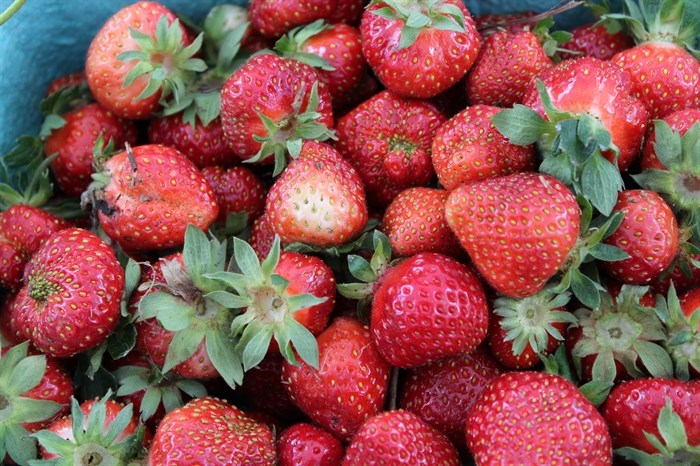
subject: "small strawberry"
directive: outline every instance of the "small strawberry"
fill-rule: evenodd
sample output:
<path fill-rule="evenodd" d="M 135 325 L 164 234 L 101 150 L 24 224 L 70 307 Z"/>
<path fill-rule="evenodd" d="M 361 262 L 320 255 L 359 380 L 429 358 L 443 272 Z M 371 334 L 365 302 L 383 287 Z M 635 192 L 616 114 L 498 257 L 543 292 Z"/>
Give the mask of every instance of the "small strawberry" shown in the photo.
<path fill-rule="evenodd" d="M 570 54 L 562 54 L 562 58 L 573 58 L 577 56 L 588 56 L 602 60 L 609 60 L 615 55 L 634 46 L 634 42 L 631 36 L 620 28 L 619 23 L 614 26 L 606 24 L 589 23 L 575 27 L 570 31 L 572 36 L 570 40 L 564 43 L 562 47 L 567 50 L 573 52 L 578 52 L 578 55 Z"/>
<path fill-rule="evenodd" d="M 603 263 L 603 267 L 613 278 L 625 283 L 639 285 L 648 284 L 659 277 L 671 264 L 679 252 L 679 232 L 678 223 L 671 208 L 657 193 L 647 190 L 624 190 L 619 196 L 613 212 L 622 212 L 624 215 L 618 228 L 604 240 L 604 243 L 613 245 L 624 251 L 629 257 L 619 261 Z"/>
<path fill-rule="evenodd" d="M 298 158 L 292 161 L 280 177 L 275 180 L 267 195 L 265 215 L 273 232 L 285 243 L 301 242 L 324 246 L 338 245 L 351 241 L 359 235 L 367 223 L 368 215 L 364 186 L 357 172 L 349 162 L 345 160 L 335 148 L 327 144 L 310 140 L 303 143 Z"/>
<path fill-rule="evenodd" d="M 358 431 L 348 446 L 342 464 L 344 466 L 377 466 L 391 464 L 432 464 L 448 466 L 456 466 L 460 464 L 458 453 L 445 435 L 427 424 L 414 414 L 408 411 L 397 410 L 380 413 L 367 420 Z"/>
<path fill-rule="evenodd" d="M 612 440 L 616 453 L 639 464 L 696 464 L 700 459 L 700 424 L 697 419 L 697 407 L 700 402 L 700 385 L 696 382 L 690 383 L 672 379 L 653 378 L 645 378 L 624 382 L 613 389 L 601 409 L 602 414 L 608 424 Z"/>
<path fill-rule="evenodd" d="M 35 253 L 24 269 L 24 286 L 19 290 L 12 310 L 14 325 L 39 349 L 49 355 L 63 358 L 72 356 L 101 344 L 117 326 L 120 315 L 120 304 L 124 288 L 124 272 L 111 248 L 95 234 L 79 228 L 67 228 L 49 237 Z"/>
<path fill-rule="evenodd" d="M 174 13 L 162 4 L 154 1 L 139 1 L 123 8 L 109 18 L 93 38 L 88 49 L 85 70 L 88 84 L 97 101 L 103 106 L 118 116 L 131 119 L 146 119 L 161 107 L 160 102 L 174 93 L 176 98 L 187 83 L 193 78 L 194 72 L 203 70 L 207 67 L 201 59 L 193 58 L 201 44 L 201 36 L 193 41 Z"/>
<path fill-rule="evenodd" d="M 105 161 L 103 171 L 94 175 L 95 181 L 84 197 L 84 202 L 91 203 L 106 234 L 126 251 L 134 253 L 172 248 L 183 245 L 186 227 L 190 224 L 202 229 L 208 228 L 217 217 L 219 209 L 214 192 L 200 171 L 194 164 L 176 149 L 158 145 L 141 145 L 115 154 Z"/>
<path fill-rule="evenodd" d="M 191 401 L 185 405 L 168 413 L 158 427 L 151 444 L 147 463 L 152 466 L 192 466 L 204 464 L 211 466 L 242 464 L 254 466 L 275 465 L 277 460 L 273 433 L 268 427 L 249 418 L 238 408 L 219 399 L 203 397 Z"/>
<path fill-rule="evenodd" d="M 308 423 L 297 423 L 282 431 L 277 441 L 277 451 L 279 459 L 278 466 L 340 466 L 344 453 L 344 447 L 340 440 L 324 429 Z"/>
<path fill-rule="evenodd" d="M 524 297 L 534 294 L 543 289 L 548 280 L 557 273 L 564 264 L 577 242 L 580 226 L 580 211 L 574 195 L 564 184 L 549 175 L 538 173 L 517 173 L 461 186 L 450 193 L 446 206 L 446 217 L 447 221 L 474 264 L 486 281 L 501 294 L 511 297 Z"/>
<path fill-rule="evenodd" d="M 480 347 L 470 353 L 441 359 L 413 369 L 409 371 L 401 386 L 399 406 L 418 415 L 425 422 L 447 435 L 453 443 L 461 449 L 465 447 L 464 427 L 466 418 L 468 413 L 483 391 L 503 370 L 484 347 Z"/>
<path fill-rule="evenodd" d="M 370 204 L 385 208 L 397 194 L 407 187 L 424 186 L 433 180 L 435 175 L 431 162 L 431 142 L 438 129 L 447 119 L 430 103 L 420 100 L 403 98 L 392 92 L 386 90 L 376 94 L 347 113 L 339 120 L 336 128 L 338 140 L 336 146 L 346 159 L 350 161 L 360 175 L 365 185 Z"/>
<path fill-rule="evenodd" d="M 445 204 L 449 193 L 445 190 L 423 187 L 414 187 L 405 190 L 398 194 L 384 212 L 381 225 L 381 230 L 388 238 L 392 251 L 398 256 L 409 256 L 422 252 L 435 252 L 454 257 L 462 253 L 455 236 L 445 219 Z"/>
<path fill-rule="evenodd" d="M 467 72 L 475 61 L 480 45 L 480 38 L 470 14 L 463 2 L 456 0 L 417 1 L 373 0 L 363 14 L 360 26 L 363 53 L 370 67 L 381 82 L 392 92 L 406 97 L 425 98 L 435 96 L 458 82 Z"/>
<path fill-rule="evenodd" d="M 693 288 L 678 296 L 675 287 L 671 286 L 665 298 L 657 297 L 656 310 L 663 320 L 667 335 L 665 346 L 674 363 L 674 374 L 676 378 L 684 380 L 700 378 L 700 287 Z"/>
<path fill-rule="evenodd" d="M 202 174 L 214 191 L 219 208 L 218 221 L 225 223 L 228 216 L 235 213 L 247 213 L 247 221 L 249 225 L 264 213 L 267 190 L 261 178 L 253 171 L 243 166 L 237 166 L 226 168 L 219 166 L 210 166 L 202 169 Z"/>
<path fill-rule="evenodd" d="M 293 159 L 298 157 L 302 141 L 310 139 L 322 141 L 333 137 L 332 129 L 334 122 L 329 91 L 310 66 L 293 59 L 285 59 L 271 53 L 262 53 L 252 57 L 226 80 L 221 91 L 221 115 L 225 138 L 236 155 L 243 160 L 253 163 L 267 161 L 272 155 L 275 165 L 274 175 L 279 174 L 285 166 L 287 152 Z"/>
<path fill-rule="evenodd" d="M 264 259 L 270 252 L 276 236 L 265 214 L 263 214 L 254 221 L 251 227 L 248 241 L 250 245 L 254 250 L 260 259 Z"/>
<path fill-rule="evenodd" d="M 593 405 L 585 398 L 574 384 L 560 376 L 542 372 L 505 372 L 498 377 L 484 390 L 467 417 L 466 424 L 466 438 L 469 449 L 478 464 L 488 464 L 501 463 L 550 465 L 567 464 L 585 464 L 593 466 L 612 465 L 611 441 L 605 421 Z"/>
<path fill-rule="evenodd" d="M 35 355 L 30 352 L 28 342 L 3 349 L 0 358 L 0 372 L 3 376 L 3 380 L 0 384 L 0 403 L 3 407 L 3 414 L 0 418 L 0 429 L 3 433 L 0 445 L 0 461 L 4 461 L 7 456 L 19 464 L 25 464 L 37 456 L 36 442 L 26 434 L 40 430 L 68 411 L 73 390 L 71 378 L 57 361 L 45 355 Z"/>
<path fill-rule="evenodd" d="M 249 14 L 251 23 L 254 29 L 266 37 L 278 38 L 295 27 L 311 23 L 316 20 L 330 18 L 336 10 L 336 3 L 342 3 L 346 0 L 306 0 L 302 2 L 289 0 L 250 0 L 249 5 Z"/>
<path fill-rule="evenodd" d="M 307 364 L 296 366 L 284 361 L 282 379 L 292 399 L 311 420 L 343 440 L 350 440 L 366 419 L 380 412 L 383 406 L 388 388 L 390 366 L 380 355 L 372 342 L 369 329 L 354 318 L 338 317 L 317 337 L 320 366 L 316 369 Z"/>
<path fill-rule="evenodd" d="M 453 117 L 438 129 L 432 142 L 431 156 L 433 165 L 441 185 L 450 192 L 460 185 L 517 172 L 533 171 L 535 163 L 535 151 L 533 146 L 519 146 L 508 141 L 492 124 L 491 118 L 500 111 L 497 107 L 485 105 L 474 105 L 465 109 Z"/>
<path fill-rule="evenodd" d="M 607 16 L 627 23 L 637 45 L 617 53 L 609 60 L 615 65 L 624 70 L 631 81 L 634 93 L 643 103 L 652 118 L 663 118 L 673 112 L 687 108 L 700 108 L 700 65 L 695 48 L 696 25 L 700 18 L 700 13 L 693 3 L 679 2 L 672 0 L 655 1 L 643 0 L 626 0 L 624 14 L 612 14 Z"/>
<path fill-rule="evenodd" d="M 259 412 L 273 415 L 278 419 L 287 422 L 297 421 L 302 418 L 302 413 L 291 400 L 282 381 L 282 370 L 284 358 L 279 352 L 268 352 L 260 363 L 246 373 L 242 385 L 238 388 L 252 408 Z"/>
<path fill-rule="evenodd" d="M 126 407 L 108 398 L 111 393 L 99 400 L 90 400 L 79 404 L 73 397 L 71 407 L 71 414 L 54 422 L 46 429 L 32 434 L 40 442 L 42 460 L 50 460 L 53 465 L 65 466 L 80 464 L 89 464 L 100 461 L 94 464 L 125 464 L 140 455 L 146 445 L 148 436 L 143 427 L 133 415 L 133 408 L 131 404 Z M 48 464 L 43 461 L 37 464 Z"/>
<path fill-rule="evenodd" d="M 65 88 L 75 87 L 86 84 L 86 79 L 85 72 L 82 70 L 60 76 L 50 82 L 45 95 L 47 97 Z"/>

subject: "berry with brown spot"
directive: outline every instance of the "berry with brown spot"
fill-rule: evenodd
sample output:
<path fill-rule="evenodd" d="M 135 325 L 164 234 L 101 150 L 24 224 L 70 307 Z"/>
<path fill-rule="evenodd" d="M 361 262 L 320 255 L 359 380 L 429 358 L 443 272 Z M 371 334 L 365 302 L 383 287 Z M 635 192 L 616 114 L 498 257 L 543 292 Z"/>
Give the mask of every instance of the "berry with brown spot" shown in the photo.
<path fill-rule="evenodd" d="M 12 312 L 13 325 L 40 350 L 53 357 L 66 358 L 95 347 L 106 341 L 110 334 L 117 326 L 120 316 L 120 304 L 124 287 L 124 272 L 111 248 L 94 233 L 79 228 L 67 228 L 49 237 L 28 263 L 24 271 L 24 286 L 18 291 Z"/>
<path fill-rule="evenodd" d="M 592 466 L 608 466 L 612 464 L 611 439 L 604 419 L 573 383 L 557 375 L 541 372 L 509 372 L 499 376 L 484 390 L 467 417 L 466 424 L 466 438 L 469 449 L 478 464 L 510 463 L 547 465 L 572 464 L 584 464 Z"/>

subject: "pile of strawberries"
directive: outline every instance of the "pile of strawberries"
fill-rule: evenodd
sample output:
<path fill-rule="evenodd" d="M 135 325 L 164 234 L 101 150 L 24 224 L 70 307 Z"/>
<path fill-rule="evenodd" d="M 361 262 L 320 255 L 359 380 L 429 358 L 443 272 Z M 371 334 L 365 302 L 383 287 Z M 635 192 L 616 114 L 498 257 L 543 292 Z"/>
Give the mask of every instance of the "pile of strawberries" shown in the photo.
<path fill-rule="evenodd" d="M 23 465 L 460 465 L 554 465 L 669 464 L 700 465 L 700 58 L 700 3 L 693 0 L 625 0 L 622 12 L 606 11 L 606 2 L 588 4 L 600 21 L 568 31 L 557 30 L 553 12 L 473 17 L 460 0 L 311 0 L 250 0 L 248 7 L 220 4 L 199 25 L 152 1 L 138 1 L 116 12 L 92 39 L 83 70 L 53 81 L 40 108 L 45 120 L 39 135 L 22 136 L 0 163 L 0 463 Z"/>

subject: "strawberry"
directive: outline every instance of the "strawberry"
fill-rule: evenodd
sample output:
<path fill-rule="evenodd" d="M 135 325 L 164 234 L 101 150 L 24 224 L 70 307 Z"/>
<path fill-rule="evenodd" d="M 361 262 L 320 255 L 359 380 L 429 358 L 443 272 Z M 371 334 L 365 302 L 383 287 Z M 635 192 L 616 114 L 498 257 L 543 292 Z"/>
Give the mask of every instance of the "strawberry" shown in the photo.
<path fill-rule="evenodd" d="M 194 164 L 176 149 L 158 145 L 142 145 L 114 154 L 104 164 L 104 170 L 96 175 L 95 180 L 84 200 L 92 204 L 97 213 L 100 223 L 106 234 L 126 251 L 135 253 L 172 248 L 183 244 L 186 227 L 190 224 L 205 230 L 217 217 L 219 209 L 214 192 L 200 171 Z"/>
<path fill-rule="evenodd" d="M 414 367 L 445 357 L 473 351 L 485 338 L 488 326 L 488 307 L 483 287 L 479 278 L 470 268 L 447 256 L 428 252 L 417 254 L 393 266 L 389 266 L 379 277 L 373 290 L 371 324 L 372 339 L 381 355 L 394 366 L 405 368 Z"/>
<path fill-rule="evenodd" d="M 663 120 L 673 132 L 678 133 L 682 138 L 688 130 L 700 120 L 700 108 L 691 108 L 674 112 L 666 116 Z M 656 130 L 657 124 L 650 126 L 649 133 L 645 139 L 641 158 L 640 162 L 642 170 L 653 169 L 663 170 L 668 168 L 659 158 L 656 152 L 657 138 Z M 663 144 L 660 150 L 664 151 Z"/>
<path fill-rule="evenodd" d="M 272 466 L 276 464 L 276 453 L 273 433 L 268 427 L 249 418 L 238 408 L 216 398 L 202 397 L 191 401 L 185 405 L 168 413 L 159 425 L 152 442 L 148 458 L 148 464 L 154 466 L 191 466 L 203 464 L 214 466 L 239 464 Z"/>
<path fill-rule="evenodd" d="M 644 104 L 652 118 L 663 118 L 673 112 L 687 108 L 700 108 L 700 65 L 694 47 L 696 28 L 700 12 L 692 6 L 670 0 L 657 1 L 639 0 L 635 2 L 629 0 L 625 5 L 625 14 L 607 16 L 627 22 L 637 45 L 617 53 L 609 60 L 615 65 L 624 70 L 632 83 L 634 93 Z"/>
<path fill-rule="evenodd" d="M 423 187 L 408 188 L 397 195 L 385 211 L 382 219 L 381 230 L 388 238 L 392 251 L 399 256 L 409 256 L 422 252 L 434 252 L 457 257 L 461 251 L 455 236 L 445 220 L 445 204 L 449 193 L 445 190 Z"/>
<path fill-rule="evenodd" d="M 485 105 L 474 105 L 465 109 L 453 117 L 438 129 L 432 142 L 432 161 L 440 183 L 446 190 L 451 191 L 460 185 L 517 172 L 530 171 L 534 169 L 535 155 L 534 146 L 521 146 L 510 143 L 493 125 L 490 119 L 500 111 L 497 107 Z"/>
<path fill-rule="evenodd" d="M 338 140 L 336 146 L 346 159 L 351 162 L 360 175 L 365 185 L 370 203 L 378 207 L 386 207 L 397 194 L 407 187 L 427 185 L 435 176 L 430 157 L 431 142 L 438 129 L 447 119 L 430 103 L 420 100 L 403 98 L 392 92 L 387 90 L 380 92 L 347 113 L 339 120 L 336 128 Z"/>
<path fill-rule="evenodd" d="M 27 263 L 48 238 L 59 231 L 67 228 L 71 225 L 66 221 L 42 209 L 23 204 L 18 204 L 9 207 L 6 211 L 0 213 L 0 254 L 2 258 L 0 262 L 0 286 L 16 292 L 20 287 L 24 269 Z"/>
<path fill-rule="evenodd" d="M 71 414 L 54 422 L 45 429 L 34 434 L 41 446 L 41 457 L 45 460 L 53 460 L 53 464 L 63 465 L 88 464 L 96 459 L 102 464 L 126 464 L 140 454 L 147 443 L 150 435 L 145 432 L 144 428 L 133 415 L 133 408 L 131 404 L 126 407 L 108 398 L 111 393 L 101 399 L 87 401 L 80 404 L 73 397 L 71 407 Z"/>
<path fill-rule="evenodd" d="M 647 190 L 624 190 L 619 196 L 613 212 L 622 212 L 624 216 L 619 227 L 605 239 L 604 243 L 613 245 L 626 252 L 629 257 L 619 261 L 602 263 L 604 268 L 613 278 L 625 283 L 640 285 L 648 284 L 659 277 L 671 264 L 679 252 L 679 232 L 678 223 L 671 208 L 657 193 Z"/>
<path fill-rule="evenodd" d="M 217 117 L 206 125 L 199 119 L 195 119 L 194 125 L 184 120 L 181 114 L 174 115 L 151 119 L 148 128 L 148 139 L 151 144 L 158 144 L 175 148 L 189 158 L 199 168 L 218 165 L 227 166 L 233 165 L 239 160 L 228 146 L 224 135 L 221 121 Z"/>
<path fill-rule="evenodd" d="M 609 60 L 615 55 L 634 46 L 634 41 L 625 31 L 621 29 L 619 23 L 615 25 L 592 23 L 588 23 L 575 27 L 570 31 L 572 36 L 570 40 L 563 44 L 562 47 L 571 52 L 578 52 L 578 55 L 574 54 L 562 54 L 562 58 L 573 58 L 577 56 L 588 56 L 602 60 Z"/>
<path fill-rule="evenodd" d="M 251 228 L 248 241 L 260 259 L 264 259 L 270 252 L 276 236 L 265 214 L 263 214 L 254 221 Z"/>
<path fill-rule="evenodd" d="M 466 437 L 468 446 L 478 464 L 504 463 L 549 465 L 564 464 L 612 465 L 611 441 L 605 421 L 593 405 L 585 398 L 574 384 L 560 376 L 542 372 L 505 372 L 498 377 L 484 390 L 467 417 L 466 424 Z"/>
<path fill-rule="evenodd" d="M 337 1 L 334 11 L 327 20 L 330 23 L 346 23 L 352 25 L 358 25 L 365 7 L 366 2 L 363 0 L 344 0 L 342 1 Z"/>
<path fill-rule="evenodd" d="M 226 168 L 219 166 L 210 166 L 202 169 L 202 174 L 214 191 L 219 208 L 218 221 L 224 223 L 229 215 L 235 213 L 247 213 L 247 223 L 250 224 L 264 213 L 267 190 L 261 178 L 253 171 L 243 166 L 237 166 Z"/>
<path fill-rule="evenodd" d="M 117 116 L 97 103 L 91 103 L 61 115 L 65 123 L 59 128 L 54 128 L 45 140 L 45 152 L 50 155 L 59 154 L 51 163 L 51 169 L 61 190 L 69 196 L 79 198 L 90 184 L 94 161 L 93 150 L 95 144 L 100 136 L 106 141 L 112 140 L 115 147 L 121 150 L 126 143 L 134 145 L 137 141 L 137 131 L 133 123 Z"/>
<path fill-rule="evenodd" d="M 4 408 L 0 424 L 3 434 L 3 440 L 0 446 L 0 460 L 7 459 L 6 455 L 19 464 L 26 464 L 28 460 L 36 458 L 37 452 L 35 442 L 27 437 L 27 434 L 40 430 L 67 412 L 73 390 L 71 378 L 56 360 L 45 355 L 35 355 L 30 352 L 28 342 L 15 346 L 3 348 L 0 360 L 0 372 L 4 377 L 0 387 L 0 403 Z"/>
<path fill-rule="evenodd" d="M 510 297 L 523 297 L 532 295 L 543 289 L 548 280 L 559 271 L 577 242 L 580 226 L 580 213 L 575 197 L 565 185 L 549 175 L 537 173 L 517 173 L 461 186 L 450 193 L 446 205 L 446 219 L 475 266 L 488 283 L 500 293 Z"/>
<path fill-rule="evenodd" d="M 301 242 L 324 246 L 338 245 L 350 241 L 358 236 L 367 223 L 368 215 L 364 186 L 357 172 L 349 162 L 345 160 L 335 148 L 325 143 L 308 140 L 304 142 L 298 158 L 292 161 L 280 177 L 275 180 L 267 195 L 265 215 L 273 232 L 278 235 L 283 243 Z"/>
<path fill-rule="evenodd" d="M 334 136 L 330 129 L 334 123 L 329 91 L 310 66 L 293 59 L 285 59 L 270 53 L 262 53 L 252 57 L 226 80 L 221 91 L 221 117 L 225 136 L 234 153 L 243 160 L 253 163 L 268 161 L 269 156 L 274 156 L 275 169 L 274 175 L 279 174 L 286 165 L 285 154 L 289 153 L 292 159 L 298 157 L 302 140 L 312 139 L 323 141 Z"/>
<path fill-rule="evenodd" d="M 85 72 L 82 70 L 60 76 L 52 80 L 47 88 L 45 96 L 47 97 L 63 89 L 82 85 L 86 84 L 86 79 Z"/>
<path fill-rule="evenodd" d="M 279 459 L 278 466 L 302 466 L 306 465 L 329 466 L 339 466 L 343 458 L 344 448 L 340 440 L 322 428 L 306 423 L 298 423 L 289 427 L 282 432 L 277 441 L 277 450 Z"/>
<path fill-rule="evenodd" d="M 174 13 L 162 4 L 151 1 L 139 1 L 121 9 L 111 17 L 107 21 L 92 39 L 87 53 L 85 71 L 89 87 L 97 101 L 104 107 L 118 116 L 131 119 L 146 119 L 160 108 L 160 101 L 172 94 L 176 96 L 193 77 L 195 71 L 202 71 L 207 67 L 202 60 L 193 57 L 200 47 L 201 37 L 193 41 Z"/>
<path fill-rule="evenodd" d="M 391 91 L 406 97 L 425 98 L 435 96 L 458 82 L 467 72 L 475 61 L 480 45 L 480 38 L 470 14 L 463 2 L 456 0 L 419 1 L 373 0 L 363 14 L 360 26 L 363 53 L 370 67 L 381 82 Z"/>
<path fill-rule="evenodd" d="M 31 258 L 24 270 L 24 285 L 18 292 L 12 311 L 13 325 L 40 350 L 53 357 L 66 358 L 102 344 L 117 326 L 120 315 L 120 304 L 124 288 L 124 273 L 112 249 L 94 233 L 79 228 L 68 228 L 51 235 Z"/>
<path fill-rule="evenodd" d="M 635 464 L 673 464 L 672 458 L 676 459 L 677 464 L 696 464 L 700 457 L 700 425 L 697 421 L 697 407 L 700 402 L 700 385 L 696 382 L 690 383 L 672 379 L 644 378 L 625 382 L 614 388 L 601 408 L 601 412 L 608 424 L 613 445 L 617 453 L 631 460 L 640 461 Z"/>
<path fill-rule="evenodd" d="M 354 318 L 338 317 L 317 337 L 320 366 L 316 369 L 307 364 L 296 366 L 286 361 L 283 365 L 282 380 L 294 403 L 314 422 L 343 440 L 350 440 L 365 420 L 381 411 L 387 391 L 390 368 L 389 364 L 383 360 L 372 342 L 369 329 Z"/>
<path fill-rule="evenodd" d="M 427 424 L 414 414 L 408 411 L 394 410 L 381 413 L 367 420 L 361 427 L 348 445 L 342 465 L 347 466 L 356 466 L 363 465 L 370 466 L 392 464 L 438 464 L 448 466 L 455 466 L 460 464 L 458 453 L 445 435 Z"/>
<path fill-rule="evenodd" d="M 327 24 L 322 20 L 318 20 L 310 24 L 293 29 L 276 43 L 275 50 L 285 57 L 297 59 L 315 68 L 320 80 L 326 85 L 331 95 L 334 106 L 345 98 L 346 94 L 358 86 L 367 71 L 367 65 L 362 53 L 360 33 L 356 28 L 345 23 Z M 341 3 L 353 3 L 342 1 Z"/>
<path fill-rule="evenodd" d="M 316 20 L 328 18 L 335 13 L 336 7 L 337 0 L 306 0 L 302 2 L 286 0 L 250 0 L 249 5 L 249 16 L 253 28 L 264 36 L 272 38 L 280 37 L 296 26 L 308 24 Z"/>
<path fill-rule="evenodd" d="M 471 408 L 483 391 L 503 370 L 484 347 L 480 347 L 470 353 L 441 359 L 410 370 L 402 383 L 399 401 L 399 406 L 418 415 L 425 422 L 447 435 L 452 442 L 462 450 L 465 446 L 464 428 L 467 415 Z"/>
<path fill-rule="evenodd" d="M 564 339 L 564 334 L 568 324 L 576 323 L 575 317 L 565 309 L 570 297 L 566 293 L 558 294 L 551 289 L 546 288 L 537 294 L 519 299 L 500 297 L 493 302 L 493 313 L 490 317 L 487 339 L 490 350 L 495 359 L 504 366 L 510 369 L 531 369 L 540 363 L 539 355 L 552 354 Z"/>

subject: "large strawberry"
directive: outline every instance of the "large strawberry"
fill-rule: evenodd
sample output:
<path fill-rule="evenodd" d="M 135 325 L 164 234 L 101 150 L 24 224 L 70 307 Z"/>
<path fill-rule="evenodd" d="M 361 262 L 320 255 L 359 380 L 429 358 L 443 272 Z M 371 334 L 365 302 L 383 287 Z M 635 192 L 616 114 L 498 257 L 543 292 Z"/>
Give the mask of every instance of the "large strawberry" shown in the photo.
<path fill-rule="evenodd" d="M 381 411 L 388 388 L 390 366 L 380 355 L 372 342 L 369 329 L 356 319 L 345 317 L 337 317 L 328 328 L 317 337 L 320 366 L 316 369 L 307 364 L 295 366 L 288 362 L 284 363 L 282 377 L 286 387 L 292 399 L 310 419 L 343 440 L 350 440 L 365 420 Z"/>
<path fill-rule="evenodd" d="M 367 420 L 358 431 L 348 446 L 343 461 L 343 466 L 374 466 L 400 464 L 438 464 L 444 466 L 456 466 L 460 464 L 458 453 L 445 435 L 424 422 L 416 415 L 408 411 L 394 410 L 381 413 Z"/>
<path fill-rule="evenodd" d="M 357 172 L 349 162 L 345 160 L 335 148 L 325 143 L 313 141 L 305 141 L 302 146 L 298 158 L 292 161 L 268 192 L 265 215 L 273 232 L 278 235 L 283 243 L 301 242 L 324 246 L 339 245 L 350 241 L 359 235 L 367 223 L 368 215 L 364 186 Z"/>
<path fill-rule="evenodd" d="M 537 464 L 541 465 L 582 464 L 593 466 L 608 466 L 612 464 L 611 442 L 605 421 L 593 405 L 585 398 L 574 384 L 560 376 L 542 372 L 525 372 L 507 372 L 497 378 L 484 390 L 467 417 L 466 424 L 466 436 L 469 449 L 478 464 Z"/>
<path fill-rule="evenodd" d="M 168 413 L 160 424 L 153 438 L 148 457 L 148 464 L 152 466 L 192 466 L 204 464 L 212 466 L 241 464 L 250 465 L 267 465 L 272 466 L 276 464 L 276 452 L 273 433 L 268 427 L 249 418 L 238 408 L 224 401 L 215 398 L 203 397 L 194 400 Z"/>
<path fill-rule="evenodd" d="M 286 153 L 293 158 L 298 157 L 302 142 L 307 139 L 326 140 L 333 136 L 331 129 L 334 124 L 330 93 L 310 66 L 293 59 L 285 59 L 271 53 L 261 53 L 251 58 L 227 79 L 221 91 L 221 115 L 225 138 L 236 155 L 242 159 L 250 162 L 275 161 L 275 175 L 280 173 L 286 164 Z"/>
<path fill-rule="evenodd" d="M 85 70 L 88 84 L 97 101 L 118 116 L 133 119 L 145 119 L 160 108 L 160 100 L 174 93 L 177 98 L 187 82 L 191 80 L 195 71 L 203 71 L 206 67 L 203 61 L 194 57 L 201 44 L 201 38 L 193 41 L 174 13 L 162 4 L 151 1 L 139 1 L 121 9 L 106 22 L 93 38 L 87 53 Z"/>
<path fill-rule="evenodd" d="M 475 61 L 480 45 L 480 38 L 470 14 L 463 2 L 456 0 L 419 1 L 373 0 L 363 14 L 360 26 L 363 53 L 369 65 L 382 83 L 393 92 L 407 97 L 426 98 L 434 96 L 456 84 L 467 72 Z"/>
<path fill-rule="evenodd" d="M 54 357 L 69 357 L 99 345 L 106 340 L 119 322 L 121 301 L 124 288 L 124 272 L 111 248 L 94 233 L 79 228 L 69 228 L 60 231 L 48 238 L 32 257 L 24 270 L 24 285 L 18 292 L 12 312 L 15 327 L 40 350 Z"/>
<path fill-rule="evenodd" d="M 652 118 L 663 118 L 671 113 L 682 109 L 700 107 L 700 63 L 696 50 L 700 13 L 695 2 L 670 0 L 653 1 L 645 0 L 625 0 L 625 14 L 607 15 L 610 17 L 627 22 L 637 45 L 617 53 L 609 60 L 615 65 L 625 71 L 632 83 L 634 93 L 642 100 Z"/>
<path fill-rule="evenodd" d="M 214 192 L 198 168 L 176 149 L 159 145 L 141 145 L 115 154 L 105 161 L 103 170 L 94 176 L 95 180 L 83 201 L 91 203 L 97 212 L 100 223 L 106 234 L 127 252 L 144 252 L 177 247 L 183 245 L 186 227 L 191 224 L 201 229 L 207 229 L 217 217 L 219 209 Z"/>
<path fill-rule="evenodd" d="M 431 104 L 422 100 L 403 98 L 390 91 L 381 91 L 350 111 L 339 120 L 337 126 L 337 148 L 353 165 L 360 175 L 366 187 L 369 202 L 379 207 L 386 207 L 399 192 L 408 187 L 426 185 L 433 180 L 435 176 L 430 157 L 432 140 L 438 129 L 445 121 L 445 117 Z"/>
<path fill-rule="evenodd" d="M 534 294 L 543 289 L 548 280 L 562 268 L 579 237 L 580 219 L 579 207 L 573 194 L 564 184 L 549 175 L 537 173 L 516 173 L 459 187 L 450 193 L 446 206 L 446 219 L 479 271 L 489 284 L 499 292 L 509 297 L 522 297 Z"/>

